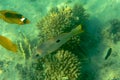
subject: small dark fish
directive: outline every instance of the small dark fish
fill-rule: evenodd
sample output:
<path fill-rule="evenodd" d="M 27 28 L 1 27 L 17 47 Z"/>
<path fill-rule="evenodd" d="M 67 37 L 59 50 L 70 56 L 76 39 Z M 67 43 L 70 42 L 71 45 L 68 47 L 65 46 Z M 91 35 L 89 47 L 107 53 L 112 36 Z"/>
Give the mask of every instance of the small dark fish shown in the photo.
<path fill-rule="evenodd" d="M 109 48 L 107 52 L 107 56 L 106 54 L 105 59 L 106 61 L 111 54 L 112 50 L 112 48 Z"/>

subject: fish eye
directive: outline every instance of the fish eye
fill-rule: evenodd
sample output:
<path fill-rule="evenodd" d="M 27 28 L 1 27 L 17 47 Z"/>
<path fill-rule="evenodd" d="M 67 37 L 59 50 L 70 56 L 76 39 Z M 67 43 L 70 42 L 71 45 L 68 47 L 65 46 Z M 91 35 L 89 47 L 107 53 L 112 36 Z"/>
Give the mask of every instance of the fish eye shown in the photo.
<path fill-rule="evenodd" d="M 61 42 L 60 41 L 59 38 L 56 42 L 57 43 Z"/>

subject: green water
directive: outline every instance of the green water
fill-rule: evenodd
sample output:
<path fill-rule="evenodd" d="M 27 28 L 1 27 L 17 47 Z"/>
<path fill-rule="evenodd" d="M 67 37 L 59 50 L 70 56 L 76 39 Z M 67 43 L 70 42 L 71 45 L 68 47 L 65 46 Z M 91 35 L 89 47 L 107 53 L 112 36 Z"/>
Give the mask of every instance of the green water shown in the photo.
<path fill-rule="evenodd" d="M 73 0 L 75 1 L 69 0 L 15 0 L 0 0 L 0 10 L 8 10 L 15 11 L 23 15 L 28 19 L 30 20 L 30 24 L 21 25 L 8 23 L 0 18 L 0 35 L 7 37 L 9 39 L 18 46 L 18 52 L 15 53 L 6 49 L 2 46 L 0 46 L 0 80 L 120 80 L 120 67 L 119 69 L 120 63 L 119 61 L 120 57 L 120 14 L 119 16 L 120 10 L 120 0 Z M 79 24 L 81 24 L 83 28 L 84 32 L 80 35 L 74 36 L 75 38 L 71 39 L 64 44 L 58 49 L 52 53 L 42 58 L 41 57 L 37 58 L 35 56 L 37 52 L 36 53 L 36 48 L 41 44 L 46 41 L 49 40 L 56 38 L 57 35 L 61 37 L 65 35 L 60 35 L 63 33 L 68 33 L 73 29 Z M 79 19 L 79 16 L 75 16 L 71 18 L 69 18 L 71 13 L 69 11 L 71 11 L 76 3 L 80 5 L 87 11 L 84 12 L 88 15 L 86 20 L 84 16 L 83 19 Z M 61 19 L 61 23 L 56 23 L 57 22 L 56 15 L 60 14 L 59 13 L 59 10 L 57 11 L 56 7 L 60 10 L 65 9 L 68 14 L 63 12 L 64 15 L 69 15 L 63 19 L 60 17 L 57 19 Z M 53 19 L 49 20 L 51 17 L 49 17 L 49 13 L 52 8 L 56 9 L 57 14 L 52 14 Z M 110 48 L 112 48 L 112 51 L 109 57 L 105 60 L 105 56 L 106 56 L 109 49 Z M 77 15 L 77 8 L 76 11 L 74 9 L 74 14 L 76 13 Z M 63 24 L 64 20 L 67 20 L 64 22 L 68 22 L 69 23 L 64 23 Z M 42 45 L 43 48 L 47 45 L 46 43 L 46 45 Z M 40 21 L 39 27 L 38 29 L 38 24 Z M 56 22 L 54 22 L 54 18 L 55 18 Z M 44 18 L 46 19 L 47 20 L 43 20 Z M 49 46 L 51 44 L 49 43 L 48 43 Z M 53 45 L 50 46 L 54 46 L 54 43 Z M 46 16 L 49 18 L 46 18 Z M 58 29 L 58 34 L 57 32 Z"/>

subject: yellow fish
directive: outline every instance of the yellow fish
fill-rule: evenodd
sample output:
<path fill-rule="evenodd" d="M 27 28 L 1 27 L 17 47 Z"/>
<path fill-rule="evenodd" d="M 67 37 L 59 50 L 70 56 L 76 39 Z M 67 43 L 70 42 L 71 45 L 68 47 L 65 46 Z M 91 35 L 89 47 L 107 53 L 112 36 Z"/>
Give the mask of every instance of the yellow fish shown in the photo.
<path fill-rule="evenodd" d="M 0 11 L 0 18 L 9 23 L 16 24 L 17 24 L 21 25 L 30 23 L 30 21 L 22 15 L 16 12 L 7 10 L 4 10 Z"/>
<path fill-rule="evenodd" d="M 9 50 L 13 52 L 17 52 L 17 46 L 13 43 L 12 43 L 10 39 L 9 41 L 9 39 L 5 37 L 0 35 L 0 45 L 1 45 L 8 50 Z"/>
<path fill-rule="evenodd" d="M 64 33 L 53 39 L 51 39 L 47 41 L 46 41 L 42 44 L 37 47 L 37 52 L 36 56 L 40 56 L 38 55 L 43 56 L 45 55 L 53 52 L 59 48 L 64 44 L 72 37 L 83 32 L 81 24 L 80 26 L 79 24 L 76 28 L 67 33 Z M 72 46 L 72 45 L 71 44 L 71 46 Z"/>

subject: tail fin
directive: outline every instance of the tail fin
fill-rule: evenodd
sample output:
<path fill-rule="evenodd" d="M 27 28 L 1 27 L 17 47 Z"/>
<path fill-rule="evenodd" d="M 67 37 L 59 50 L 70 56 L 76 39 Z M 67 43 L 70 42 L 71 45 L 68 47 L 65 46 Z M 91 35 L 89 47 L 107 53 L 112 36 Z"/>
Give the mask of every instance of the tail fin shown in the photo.
<path fill-rule="evenodd" d="M 80 25 L 79 24 L 76 28 L 71 31 L 72 34 L 76 35 L 85 31 L 82 30 L 82 26 Z"/>

